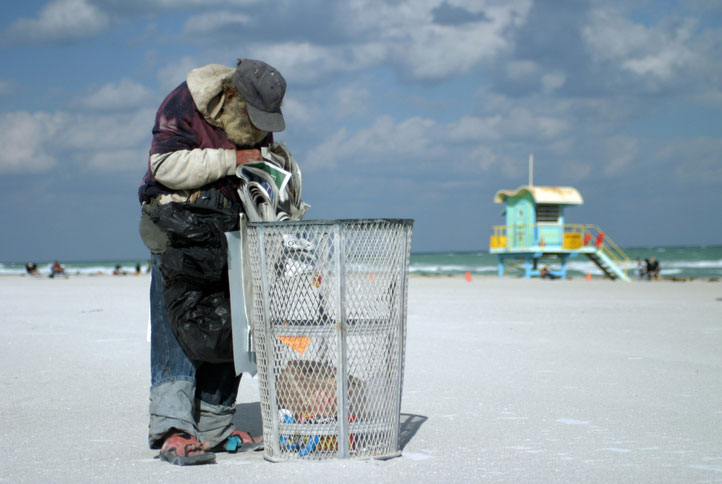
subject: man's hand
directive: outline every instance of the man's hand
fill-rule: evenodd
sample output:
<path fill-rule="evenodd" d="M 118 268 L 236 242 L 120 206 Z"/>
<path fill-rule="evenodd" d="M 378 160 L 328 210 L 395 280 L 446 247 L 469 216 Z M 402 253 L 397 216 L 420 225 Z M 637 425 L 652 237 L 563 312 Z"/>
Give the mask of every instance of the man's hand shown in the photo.
<path fill-rule="evenodd" d="M 254 161 L 258 161 L 262 160 L 261 151 L 258 149 L 246 149 L 242 150 L 236 150 L 236 158 L 237 166 L 250 162 Z"/>

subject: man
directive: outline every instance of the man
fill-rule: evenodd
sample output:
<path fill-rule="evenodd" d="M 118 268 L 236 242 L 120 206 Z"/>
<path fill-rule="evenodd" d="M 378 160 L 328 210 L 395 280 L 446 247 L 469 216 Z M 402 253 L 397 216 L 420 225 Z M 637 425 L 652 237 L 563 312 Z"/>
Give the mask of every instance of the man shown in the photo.
<path fill-rule="evenodd" d="M 657 280 L 659 277 L 660 268 L 658 260 L 653 256 L 650 261 L 647 268 L 648 278 L 651 280 Z"/>
<path fill-rule="evenodd" d="M 233 230 L 242 209 L 237 192 L 239 178 L 235 177 L 237 165 L 261 159 L 260 148 L 273 144 L 273 132 L 282 131 L 286 126 L 280 110 L 287 85 L 280 73 L 261 61 L 241 58 L 235 68 L 213 64 L 192 70 L 185 81 L 166 97 L 157 112 L 147 172 L 139 191 L 142 210 L 140 234 L 151 251 L 151 376 L 149 442 L 151 448 L 160 450 L 160 459 L 180 465 L 209 463 L 215 461 L 215 452 L 259 447 L 261 443 L 246 433 L 235 429 L 232 422 L 240 377 L 235 375 L 231 346 L 223 231 Z"/>

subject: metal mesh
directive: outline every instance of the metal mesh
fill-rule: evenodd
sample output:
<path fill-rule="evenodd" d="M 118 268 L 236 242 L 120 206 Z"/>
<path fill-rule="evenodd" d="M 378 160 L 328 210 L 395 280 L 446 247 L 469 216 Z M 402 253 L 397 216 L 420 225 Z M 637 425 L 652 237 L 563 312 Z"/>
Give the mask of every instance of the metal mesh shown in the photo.
<path fill-rule="evenodd" d="M 248 251 L 253 283 L 252 317 L 253 335 L 259 374 L 259 382 L 265 441 L 265 457 L 270 460 L 389 457 L 398 455 L 400 406 L 405 344 L 407 273 L 413 222 L 409 220 L 340 220 L 247 224 Z"/>

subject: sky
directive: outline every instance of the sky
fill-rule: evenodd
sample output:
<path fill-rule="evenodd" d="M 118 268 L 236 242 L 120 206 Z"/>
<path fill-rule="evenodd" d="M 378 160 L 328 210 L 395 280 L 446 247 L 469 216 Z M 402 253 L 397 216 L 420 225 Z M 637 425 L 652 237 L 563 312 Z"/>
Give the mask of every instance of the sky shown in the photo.
<path fill-rule="evenodd" d="M 502 206 L 493 202 L 495 192 L 528 184 L 530 153 L 534 155 L 533 184 L 577 187 L 585 204 L 566 210 L 567 223 L 596 224 L 621 247 L 722 244 L 722 3 L 717 0 L 552 0 L 304 0 L 26 0 L 0 3 L 0 261 L 129 259 L 148 257 L 137 231 L 140 209 L 136 193 L 146 167 L 155 113 L 161 101 L 193 68 L 212 63 L 235 65 L 237 58 L 258 58 L 277 68 L 289 83 L 283 107 L 287 128 L 275 138 L 285 142 L 303 170 L 303 199 L 312 206 L 305 219 L 370 218 L 413 218 L 413 252 L 487 250 L 492 226 L 503 224 Z"/>

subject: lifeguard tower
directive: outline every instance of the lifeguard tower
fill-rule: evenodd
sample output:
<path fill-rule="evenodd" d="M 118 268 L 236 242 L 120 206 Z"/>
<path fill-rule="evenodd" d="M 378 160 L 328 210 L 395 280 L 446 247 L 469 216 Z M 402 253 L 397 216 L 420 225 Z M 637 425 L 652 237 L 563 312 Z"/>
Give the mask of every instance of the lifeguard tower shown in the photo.
<path fill-rule="evenodd" d="M 524 277 L 541 276 L 541 264 L 560 262 L 561 269 L 548 269 L 549 273 L 560 278 L 566 278 L 566 265 L 569 258 L 584 255 L 597 265 L 606 276 L 612 279 L 630 280 L 627 273 L 629 258 L 597 225 L 565 224 L 565 209 L 570 206 L 583 205 L 582 195 L 574 187 L 534 186 L 532 176 L 534 159 L 530 156 L 530 176 L 529 185 L 519 187 L 515 190 L 499 190 L 494 197 L 494 203 L 505 203 L 506 225 L 492 226 L 493 232 L 490 241 L 490 253 L 498 255 L 498 274 L 501 278 L 505 271 L 505 263 L 517 262 L 516 266 L 523 264 Z"/>

